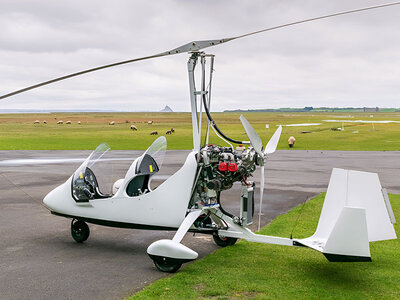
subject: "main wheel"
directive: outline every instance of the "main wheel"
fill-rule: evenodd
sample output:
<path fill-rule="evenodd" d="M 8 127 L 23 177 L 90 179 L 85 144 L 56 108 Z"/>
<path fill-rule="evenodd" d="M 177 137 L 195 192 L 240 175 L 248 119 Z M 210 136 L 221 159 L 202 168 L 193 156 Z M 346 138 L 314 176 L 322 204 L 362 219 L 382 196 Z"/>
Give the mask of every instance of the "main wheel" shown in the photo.
<path fill-rule="evenodd" d="M 213 236 L 214 241 L 218 246 L 223 247 L 234 245 L 237 241 L 237 238 L 227 237 L 222 237 L 218 235 L 219 234 L 215 232 L 214 231 Z"/>
<path fill-rule="evenodd" d="M 161 262 L 154 261 L 154 263 L 157 269 L 162 272 L 173 273 L 174 273 L 180 268 L 182 264 L 176 264 Z"/>
<path fill-rule="evenodd" d="M 71 223 L 71 234 L 73 238 L 76 242 L 81 243 L 87 240 L 89 236 L 90 232 L 88 225 L 83 221 L 73 219 Z"/>

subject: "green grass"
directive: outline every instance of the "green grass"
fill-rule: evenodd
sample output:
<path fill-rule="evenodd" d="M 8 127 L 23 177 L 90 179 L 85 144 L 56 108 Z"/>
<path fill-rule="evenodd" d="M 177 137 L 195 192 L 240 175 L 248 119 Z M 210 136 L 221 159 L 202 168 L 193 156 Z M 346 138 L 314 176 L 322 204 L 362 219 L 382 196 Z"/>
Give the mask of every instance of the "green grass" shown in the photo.
<path fill-rule="evenodd" d="M 175 134 L 166 136 L 168 143 L 168 149 L 192 149 L 191 115 L 187 113 L 64 113 L 60 114 L 6 114 L 0 115 L 0 150 L 26 150 L 93 149 L 102 142 L 107 142 L 114 149 L 146 149 L 156 137 L 150 135 L 151 131 L 155 130 L 163 134 L 172 127 L 176 130 Z M 341 127 L 342 123 L 324 123 L 319 126 L 293 127 L 284 127 L 278 149 L 289 149 L 287 143 L 289 136 L 293 135 L 296 139 L 295 149 L 310 150 L 380 150 L 387 151 L 400 150 L 400 124 L 375 124 L 375 131 L 371 124 L 345 123 L 345 131 L 330 131 L 332 127 Z M 265 144 L 279 124 L 310 123 L 318 123 L 326 119 L 346 119 L 387 120 L 400 121 L 400 113 L 374 113 L 374 117 L 370 118 L 370 113 L 354 113 L 349 117 L 344 113 L 246 113 L 245 115 L 260 135 Z M 240 113 L 213 113 L 214 119 L 224 133 L 233 138 L 241 140 L 248 140 L 239 120 Z M 212 132 L 210 142 L 214 143 L 223 144 Z M 136 133 L 129 129 L 131 124 L 135 124 L 139 129 Z M 46 120 L 48 124 L 32 124 L 37 119 L 41 121 Z M 64 125 L 56 125 L 57 120 L 63 120 Z M 64 123 L 69 119 L 74 123 L 68 126 Z M 117 124 L 111 127 L 108 122 L 114 120 Z M 154 125 L 148 125 L 147 120 L 154 120 Z M 265 129 L 265 123 L 270 124 L 270 129 Z M 303 131 L 312 131 L 312 133 L 300 133 Z M 78 125 L 77 120 L 81 120 L 82 124 Z"/>
<path fill-rule="evenodd" d="M 267 298 L 284 299 L 302 298 L 307 299 L 363 299 L 367 298 L 384 299 L 400 299 L 400 239 L 371 243 L 371 253 L 373 261 L 369 263 L 331 263 L 326 260 L 323 255 L 310 249 L 251 243 L 243 240 L 233 246 L 219 249 L 214 253 L 185 267 L 175 274 L 155 282 L 128 299 L 263 299 Z M 321 194 L 307 203 L 303 211 L 301 219 L 294 232 L 294 238 L 301 238 L 309 236 L 315 231 L 325 194 Z M 289 237 L 291 231 L 301 207 L 297 207 L 286 214 L 280 216 L 262 230 L 263 234 Z M 395 215 L 400 217 L 400 195 L 390 195 L 391 201 Z M 400 226 L 394 224 L 398 235 Z"/>

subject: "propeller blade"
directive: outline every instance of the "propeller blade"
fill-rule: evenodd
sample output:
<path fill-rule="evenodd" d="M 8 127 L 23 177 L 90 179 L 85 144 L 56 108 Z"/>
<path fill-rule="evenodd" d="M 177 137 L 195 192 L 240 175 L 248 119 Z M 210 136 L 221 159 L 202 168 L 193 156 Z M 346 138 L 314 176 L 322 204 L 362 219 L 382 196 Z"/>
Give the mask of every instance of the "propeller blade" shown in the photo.
<path fill-rule="evenodd" d="M 265 165 L 260 167 L 260 197 L 259 214 L 258 227 L 258 231 L 260 231 L 261 225 L 262 207 L 263 198 L 264 186 L 265 178 L 264 180 Z"/>
<path fill-rule="evenodd" d="M 262 143 L 261 139 L 254 129 L 251 125 L 243 115 L 242 116 L 241 114 L 240 119 L 247 135 L 249 139 L 250 143 L 260 157 L 264 157 L 264 155 L 262 152 Z"/>
<path fill-rule="evenodd" d="M 280 137 L 282 130 L 282 126 L 279 126 L 267 144 L 264 152 L 262 157 L 264 157 L 269 154 L 274 153 L 277 147 Z M 258 231 L 260 231 L 261 224 L 262 208 L 263 196 L 265 180 L 264 176 L 265 172 L 265 162 L 264 165 L 260 167 L 260 199 L 259 214 L 258 227 Z"/>
<path fill-rule="evenodd" d="M 331 14 L 298 21 L 284 24 L 256 31 L 233 37 L 214 40 L 194 41 L 186 44 L 174 49 L 156 54 L 144 57 L 127 60 L 97 67 L 59 77 L 18 90 L 0 96 L 0 100 L 15 95 L 40 87 L 46 85 L 70 78 L 82 75 L 88 73 L 112 67 L 144 60 L 171 55 L 195 51 L 218 45 L 233 40 L 253 35 L 264 32 L 309 22 L 332 17 L 348 14 L 391 6 L 400 5 L 400 1 L 374 6 L 352 10 Z"/>
<path fill-rule="evenodd" d="M 265 155 L 274 153 L 277 147 L 280 137 L 282 130 L 282 126 L 279 126 L 278 128 L 267 144 L 264 153 Z"/>

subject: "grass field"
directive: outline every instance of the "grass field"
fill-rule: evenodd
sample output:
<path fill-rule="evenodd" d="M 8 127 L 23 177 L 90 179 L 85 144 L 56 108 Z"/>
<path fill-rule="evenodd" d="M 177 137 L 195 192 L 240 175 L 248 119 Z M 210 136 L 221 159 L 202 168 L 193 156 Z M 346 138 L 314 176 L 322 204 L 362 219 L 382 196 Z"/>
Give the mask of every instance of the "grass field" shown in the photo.
<path fill-rule="evenodd" d="M 167 136 L 168 149 L 192 149 L 192 140 L 191 117 L 190 113 L 62 113 L 58 114 L 0 114 L 0 150 L 22 150 L 93 149 L 102 142 L 107 142 L 114 149 L 146 149 L 156 138 L 149 133 L 155 130 L 162 135 L 173 126 L 175 134 Z M 400 113 L 375 113 L 372 118 L 369 113 L 356 113 L 349 115 L 342 113 L 247 113 L 245 114 L 265 143 L 273 133 L 277 124 L 323 123 L 317 126 L 284 127 L 278 149 L 288 149 L 287 140 L 292 134 L 296 139 L 295 149 L 318 150 L 400 150 L 400 123 L 378 124 L 344 123 L 345 131 L 333 131 L 329 129 L 343 126 L 341 122 L 333 123 L 321 122 L 326 119 L 345 120 L 388 120 L 400 122 Z M 213 113 L 214 119 L 224 133 L 233 138 L 241 140 L 248 140 L 239 120 L 240 113 Z M 212 132 L 211 142 L 222 144 Z M 132 123 L 140 129 L 136 132 L 129 129 Z M 60 120 L 64 120 L 63 126 L 55 123 Z M 147 125 L 148 120 L 153 120 L 155 124 Z M 107 125 L 111 121 L 116 121 L 114 126 Z M 32 124 L 36 120 L 41 120 L 40 124 Z M 270 130 L 265 128 L 266 123 L 270 124 Z M 72 121 L 71 125 L 64 124 L 68 120 Z M 303 131 L 312 131 L 309 133 L 300 133 Z M 43 124 L 43 120 L 47 121 L 47 125 Z M 78 125 L 79 120 L 82 124 Z"/>
<path fill-rule="evenodd" d="M 173 275 L 155 282 L 129 299 L 263 299 L 267 298 L 282 299 L 360 299 L 370 298 L 377 299 L 400 299 L 400 239 L 371 243 L 372 263 L 329 263 L 323 255 L 310 249 L 251 243 L 246 241 L 240 241 L 236 245 L 220 249 L 213 254 L 186 266 L 177 273 Z M 324 193 L 307 202 L 303 210 L 300 221 L 296 227 L 293 238 L 303 238 L 312 235 L 316 228 L 323 201 Z M 299 214 L 300 206 L 285 214 L 280 216 L 261 231 L 264 234 L 288 237 Z M 396 217 L 400 217 L 400 195 L 390 195 L 392 206 Z M 399 234 L 400 224 L 395 224 L 396 233 Z"/>

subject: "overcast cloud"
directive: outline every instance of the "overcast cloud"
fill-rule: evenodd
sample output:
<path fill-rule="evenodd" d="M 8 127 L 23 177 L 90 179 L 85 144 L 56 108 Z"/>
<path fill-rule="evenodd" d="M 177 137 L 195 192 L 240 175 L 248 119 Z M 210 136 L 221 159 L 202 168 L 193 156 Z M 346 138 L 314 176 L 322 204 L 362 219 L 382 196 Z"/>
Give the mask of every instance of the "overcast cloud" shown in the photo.
<path fill-rule="evenodd" d="M 66 74 L 101 65 L 157 53 L 172 49 L 193 40 L 212 39 L 233 36 L 285 23 L 341 11 L 386 3 L 382 1 L 359 0 L 355 1 L 282 0 L 258 1 L 191 1 L 184 0 L 152 1 L 99 1 L 1 0 L 0 5 L 0 95 L 23 87 Z M 277 30 L 237 40 L 205 50 L 216 55 L 212 110 L 320 106 L 365 106 L 400 107 L 400 5 L 328 19 Z M 91 109 L 136 111 L 141 110 L 159 110 L 168 104 L 176 111 L 188 111 L 190 107 L 188 98 L 187 53 L 108 69 L 50 85 L 0 101 L 0 109 Z"/>

